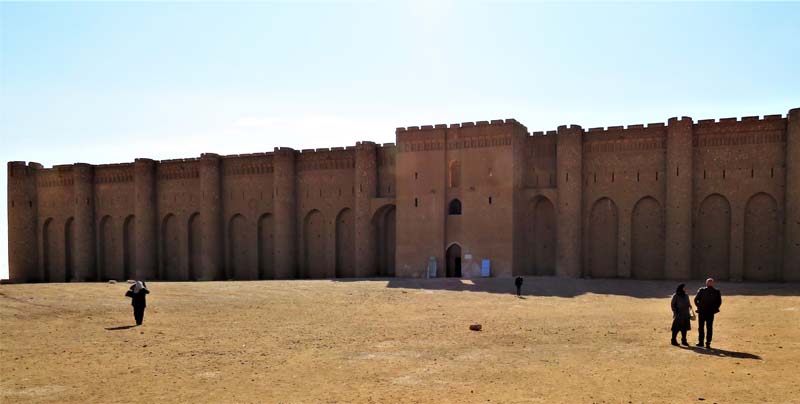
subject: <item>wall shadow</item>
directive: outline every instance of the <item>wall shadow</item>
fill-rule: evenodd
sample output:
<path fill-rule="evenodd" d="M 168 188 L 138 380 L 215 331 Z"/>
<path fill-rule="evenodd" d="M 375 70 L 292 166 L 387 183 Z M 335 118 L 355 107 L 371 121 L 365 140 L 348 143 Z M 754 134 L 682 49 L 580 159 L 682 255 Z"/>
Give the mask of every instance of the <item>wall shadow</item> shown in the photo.
<path fill-rule="evenodd" d="M 553 277 L 541 277 L 525 276 L 522 291 L 522 296 L 574 297 L 586 294 L 599 294 L 628 296 L 638 298 L 665 298 L 671 296 L 679 283 L 686 283 L 687 292 L 693 296 L 700 287 L 704 286 L 704 282 L 699 280 L 681 281 L 660 281 L 621 279 L 576 279 Z M 397 278 L 371 279 L 336 279 L 333 281 L 374 281 L 387 282 L 387 288 L 401 288 L 431 290 L 465 291 L 517 295 L 513 277 L 507 278 L 487 278 L 469 279 L 447 278 L 425 279 Z M 750 283 L 718 282 L 717 286 L 724 296 L 800 296 L 800 283 Z"/>

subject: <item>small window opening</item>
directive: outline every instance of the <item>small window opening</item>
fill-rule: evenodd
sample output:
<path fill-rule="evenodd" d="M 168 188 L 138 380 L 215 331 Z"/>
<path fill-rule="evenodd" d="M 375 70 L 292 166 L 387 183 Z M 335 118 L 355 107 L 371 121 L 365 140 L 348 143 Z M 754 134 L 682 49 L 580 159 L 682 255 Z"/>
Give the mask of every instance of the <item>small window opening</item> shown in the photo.
<path fill-rule="evenodd" d="M 754 168 L 751 168 L 751 178 L 754 178 Z"/>
<path fill-rule="evenodd" d="M 771 168 L 771 178 L 774 177 L 774 168 Z"/>
<path fill-rule="evenodd" d="M 418 207 L 418 198 L 414 198 L 414 206 L 417 207 Z"/>
<path fill-rule="evenodd" d="M 727 178 L 726 177 L 726 170 L 723 170 L 723 179 Z"/>
<path fill-rule="evenodd" d="M 449 215 L 461 215 L 462 213 L 462 207 L 461 203 L 459 199 L 454 199 L 450 202 L 448 212 Z"/>
<path fill-rule="evenodd" d="M 490 197 L 492 196 L 488 197 L 488 202 L 491 206 L 492 202 L 492 197 Z"/>
<path fill-rule="evenodd" d="M 612 178 L 612 183 L 616 182 L 615 181 L 615 174 L 612 170 L 612 176 L 611 180 Z"/>
<path fill-rule="evenodd" d="M 418 172 L 415 172 L 414 174 L 414 178 L 415 180 L 418 179 Z"/>
<path fill-rule="evenodd" d="M 596 183 L 597 181 L 597 175 L 596 171 L 593 175 L 593 182 Z"/>
<path fill-rule="evenodd" d="M 707 179 L 707 175 L 706 170 L 703 170 L 703 179 Z"/>
<path fill-rule="evenodd" d="M 637 183 L 640 182 L 640 173 L 637 169 Z"/>

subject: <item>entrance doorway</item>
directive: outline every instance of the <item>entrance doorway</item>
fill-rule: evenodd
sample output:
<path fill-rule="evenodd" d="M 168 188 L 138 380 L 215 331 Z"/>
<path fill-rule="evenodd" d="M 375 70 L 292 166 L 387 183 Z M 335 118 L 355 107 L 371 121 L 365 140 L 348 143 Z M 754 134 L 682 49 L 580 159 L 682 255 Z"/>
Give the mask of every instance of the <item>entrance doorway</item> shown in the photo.
<path fill-rule="evenodd" d="M 462 277 L 461 266 L 461 247 L 457 244 L 453 244 L 446 250 L 446 277 Z"/>

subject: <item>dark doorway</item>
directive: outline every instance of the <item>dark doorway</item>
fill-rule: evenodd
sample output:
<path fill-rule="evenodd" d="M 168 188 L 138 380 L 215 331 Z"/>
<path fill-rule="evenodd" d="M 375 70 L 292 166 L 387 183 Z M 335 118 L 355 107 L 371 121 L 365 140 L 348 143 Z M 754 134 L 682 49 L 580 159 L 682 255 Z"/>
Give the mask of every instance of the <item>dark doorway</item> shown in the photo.
<path fill-rule="evenodd" d="M 446 277 L 462 277 L 461 268 L 461 247 L 457 244 L 453 244 L 446 250 Z"/>

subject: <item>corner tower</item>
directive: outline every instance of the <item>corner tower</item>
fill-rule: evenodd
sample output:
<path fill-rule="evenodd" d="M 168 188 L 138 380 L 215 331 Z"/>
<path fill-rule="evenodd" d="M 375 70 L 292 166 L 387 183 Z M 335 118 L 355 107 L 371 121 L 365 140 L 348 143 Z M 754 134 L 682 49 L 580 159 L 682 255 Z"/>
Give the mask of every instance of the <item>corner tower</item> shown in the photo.
<path fill-rule="evenodd" d="M 38 260 L 37 229 L 37 203 L 36 170 L 43 168 L 40 164 L 31 162 L 26 165 L 24 161 L 14 161 L 7 164 L 8 231 L 9 277 L 12 282 L 27 282 L 44 280 L 39 270 Z"/>

